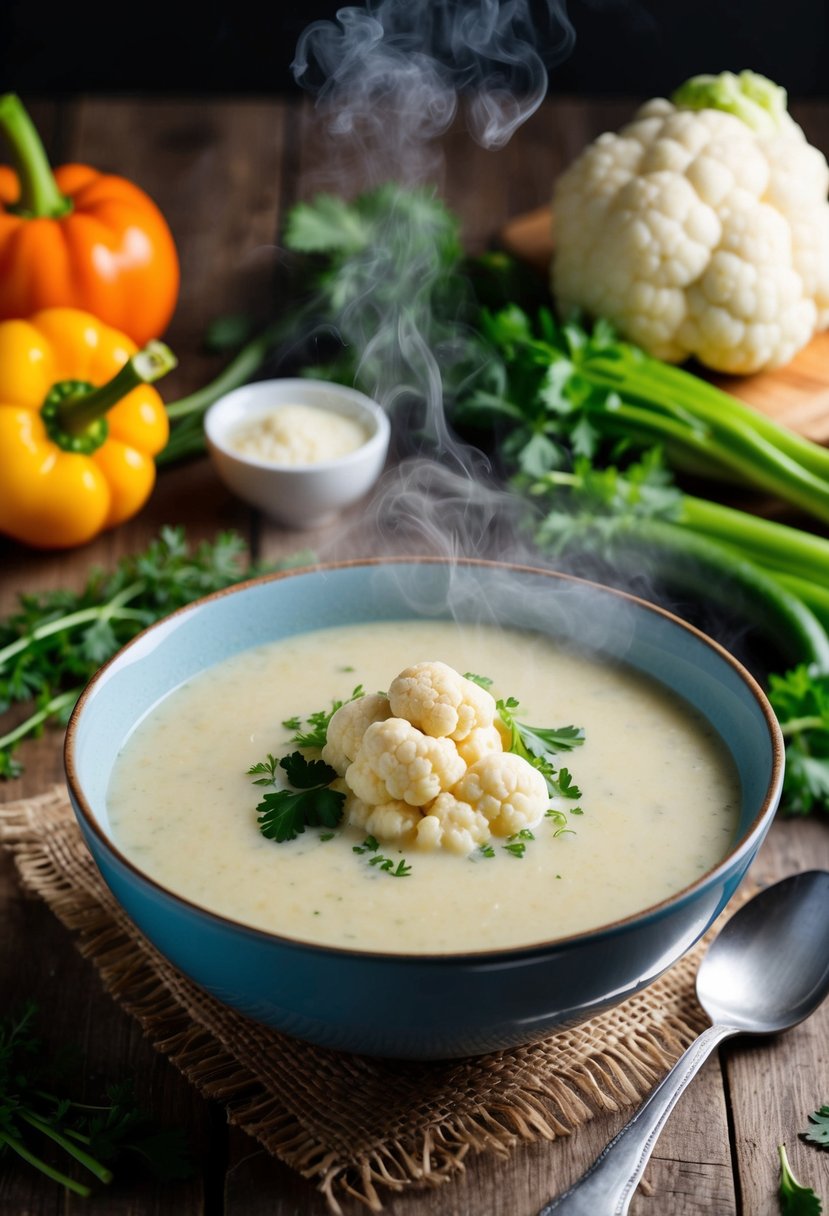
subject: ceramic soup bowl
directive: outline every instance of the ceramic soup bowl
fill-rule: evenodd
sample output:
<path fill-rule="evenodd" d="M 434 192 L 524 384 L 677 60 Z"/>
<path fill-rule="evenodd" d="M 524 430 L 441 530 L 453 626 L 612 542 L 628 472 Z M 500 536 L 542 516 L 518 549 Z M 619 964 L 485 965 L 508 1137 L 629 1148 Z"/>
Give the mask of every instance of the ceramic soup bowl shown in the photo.
<path fill-rule="evenodd" d="M 258 579 L 188 606 L 137 637 L 98 673 L 77 704 L 68 730 L 65 757 L 70 794 L 87 844 L 114 895 L 147 938 L 180 970 L 224 1003 L 283 1032 L 329 1047 L 386 1057 L 444 1058 L 478 1054 L 527 1042 L 584 1020 L 642 989 L 687 952 L 722 910 L 753 860 L 775 813 L 782 781 L 783 746 L 775 718 L 756 682 L 724 649 L 679 619 L 644 601 L 564 575 L 492 563 L 403 559 L 340 564 Z M 334 625 L 402 620 L 422 617 L 494 622 L 541 633 L 645 674 L 691 705 L 724 743 L 737 770 L 741 790 L 738 828 L 725 856 L 692 884 L 634 915 L 578 935 L 511 948 L 446 954 L 380 952 L 309 944 L 290 935 L 248 927 L 182 898 L 150 877 L 115 843 L 108 816 L 107 791 L 114 763 L 134 728 L 163 697 L 204 670 L 249 647 Z"/>

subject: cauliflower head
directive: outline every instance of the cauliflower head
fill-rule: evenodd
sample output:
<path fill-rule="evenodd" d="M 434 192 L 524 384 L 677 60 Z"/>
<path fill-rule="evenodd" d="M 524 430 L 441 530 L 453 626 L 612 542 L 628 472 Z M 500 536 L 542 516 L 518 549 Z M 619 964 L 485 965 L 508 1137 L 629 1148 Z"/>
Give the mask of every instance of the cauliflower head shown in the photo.
<path fill-rule="evenodd" d="M 425 661 L 404 669 L 393 681 L 389 689 L 389 701 L 393 714 L 408 721 L 427 735 L 438 738 L 445 737 L 457 742 L 465 739 L 475 730 L 493 725 L 496 713 L 496 702 L 487 690 L 462 676 L 447 664 L 439 661 Z"/>
<path fill-rule="evenodd" d="M 518 754 L 492 752 L 472 764 L 451 792 L 460 803 L 466 803 L 487 821 L 491 835 L 505 837 L 534 826 L 542 819 L 549 803 L 546 781 L 539 771 Z"/>
<path fill-rule="evenodd" d="M 387 719 L 391 714 L 388 698 L 380 694 L 369 694 L 345 703 L 333 714 L 328 725 L 326 743 L 320 755 L 342 777 L 356 755 L 366 731 L 373 723 Z"/>
<path fill-rule="evenodd" d="M 559 179 L 553 196 L 556 248 L 552 271 L 553 290 L 561 310 L 579 308 L 612 321 L 621 333 L 658 358 L 677 363 L 693 356 L 711 368 L 730 373 L 749 373 L 782 365 L 829 323 L 829 166 L 787 113 L 785 92 L 755 73 L 693 78 L 668 99 L 651 100 L 619 132 L 600 135 Z"/>
<path fill-rule="evenodd" d="M 414 807 L 423 807 L 434 800 L 441 792 L 449 790 L 464 774 L 467 768 L 452 739 L 429 737 L 402 717 L 390 717 L 384 721 L 374 722 L 366 730 L 356 757 L 346 770 L 345 781 L 358 799 L 375 806 L 400 801 Z"/>

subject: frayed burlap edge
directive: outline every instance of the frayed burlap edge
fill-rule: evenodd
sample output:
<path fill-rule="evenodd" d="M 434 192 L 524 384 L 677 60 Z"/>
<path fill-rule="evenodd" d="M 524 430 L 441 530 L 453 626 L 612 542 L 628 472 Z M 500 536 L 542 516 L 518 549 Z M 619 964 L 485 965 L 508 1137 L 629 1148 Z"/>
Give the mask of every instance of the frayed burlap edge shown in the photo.
<path fill-rule="evenodd" d="M 41 796 L 0 807 L 0 843 L 13 854 L 22 887 L 41 897 L 75 937 L 80 952 L 94 963 L 108 992 L 140 1023 L 152 1043 L 206 1096 L 224 1103 L 230 1123 L 242 1128 L 274 1155 L 318 1185 L 333 1213 L 342 1213 L 338 1197 L 353 1196 L 374 1212 L 382 1211 L 382 1193 L 443 1184 L 465 1168 L 465 1157 L 478 1152 L 507 1156 L 518 1143 L 557 1139 L 598 1115 L 639 1102 L 706 1023 L 694 998 L 693 980 L 702 944 L 647 990 L 581 1027 L 528 1046 L 474 1060 L 429 1065 L 433 1102 L 416 1100 L 411 1120 L 398 1116 L 384 1133 L 374 1129 L 351 1149 L 353 1128 L 344 1127 L 342 1138 L 313 1127 L 313 1103 L 305 1091 L 298 1109 L 285 1100 L 293 1051 L 297 1075 L 308 1076 L 308 1058 L 330 1077 L 346 1071 L 356 1093 L 376 1071 L 375 1082 L 393 1081 L 395 1064 L 345 1056 L 300 1044 L 256 1025 L 223 1006 L 185 979 L 141 936 L 111 896 L 85 848 L 63 788 L 56 786 Z M 278 1055 L 281 1077 L 272 1071 L 273 1057 Z"/>

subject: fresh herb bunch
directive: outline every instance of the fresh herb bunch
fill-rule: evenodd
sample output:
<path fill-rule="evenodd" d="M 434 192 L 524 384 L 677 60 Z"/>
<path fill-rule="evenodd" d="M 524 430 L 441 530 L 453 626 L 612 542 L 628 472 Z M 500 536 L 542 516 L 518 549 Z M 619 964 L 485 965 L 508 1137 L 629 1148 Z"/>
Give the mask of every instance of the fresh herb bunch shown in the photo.
<path fill-rule="evenodd" d="M 185 1179 L 192 1174 L 185 1138 L 180 1129 L 162 1129 L 136 1105 L 131 1082 L 107 1086 L 107 1101 L 99 1106 L 81 1103 L 54 1092 L 63 1086 L 65 1068 L 48 1054 L 35 1026 L 36 1005 L 30 1000 L 19 1013 L 0 1018 L 0 1157 L 11 1152 L 69 1191 L 85 1197 L 91 1195 L 91 1188 L 41 1157 L 43 1147 L 50 1143 L 105 1185 L 113 1180 L 112 1166 L 129 1157 L 142 1163 L 155 1177 L 165 1180 Z"/>
<path fill-rule="evenodd" d="M 620 340 L 608 322 L 600 319 L 589 330 L 576 320 L 558 324 L 549 308 L 540 308 L 534 318 L 513 302 L 495 312 L 482 308 L 478 320 L 479 331 L 499 358 L 488 360 L 468 395 L 456 405 L 455 420 L 481 423 L 502 417 L 511 431 L 504 442 L 504 453 L 521 471 L 537 477 L 579 455 L 605 463 L 622 445 L 642 450 L 661 443 L 673 468 L 739 483 L 770 493 L 825 522 L 829 520 L 829 452 L 772 421 L 697 376 L 649 356 L 639 348 Z"/>
<path fill-rule="evenodd" d="M 58 590 L 19 596 L 19 609 L 0 624 L 0 715 L 23 705 L 30 711 L 0 736 L 0 777 L 9 778 L 19 774 L 22 767 L 15 755 L 19 744 L 51 722 L 65 724 L 83 687 L 105 661 L 142 629 L 201 596 L 218 591 L 262 571 L 262 567 L 248 561 L 243 539 L 230 531 L 190 549 L 183 528 L 166 527 L 144 552 L 122 558 L 112 572 L 94 571 L 81 592 Z M 280 564 L 287 567 L 309 559 L 305 553 Z"/>
<path fill-rule="evenodd" d="M 577 560 L 580 570 L 589 553 L 598 560 L 596 574 L 602 581 L 629 586 L 629 570 L 645 571 L 652 585 L 721 606 L 724 611 L 738 614 L 771 641 L 787 670 L 769 676 L 769 696 L 786 739 L 787 766 L 781 807 L 786 814 L 808 814 L 819 809 L 829 810 L 829 622 L 829 541 L 684 494 L 673 485 L 658 450 L 653 449 L 624 469 L 613 466 L 597 469 L 585 456 L 576 460 L 571 471 L 552 470 L 539 477 L 519 476 L 518 482 L 533 507 L 531 526 L 535 544 L 561 560 Z M 811 583 L 806 582 L 808 570 L 814 570 Z"/>
<path fill-rule="evenodd" d="M 312 313 L 319 328 L 335 332 L 339 342 L 326 366 L 306 369 L 310 373 L 360 386 L 375 396 L 422 379 L 424 351 L 428 348 L 440 362 L 460 338 L 455 319 L 469 310 L 470 293 L 466 278 L 457 271 L 463 257 L 459 234 L 460 222 L 431 188 L 412 189 L 389 183 L 349 201 L 323 194 L 308 203 L 299 203 L 289 214 L 283 239 L 288 250 L 308 257 L 306 287 Z"/>

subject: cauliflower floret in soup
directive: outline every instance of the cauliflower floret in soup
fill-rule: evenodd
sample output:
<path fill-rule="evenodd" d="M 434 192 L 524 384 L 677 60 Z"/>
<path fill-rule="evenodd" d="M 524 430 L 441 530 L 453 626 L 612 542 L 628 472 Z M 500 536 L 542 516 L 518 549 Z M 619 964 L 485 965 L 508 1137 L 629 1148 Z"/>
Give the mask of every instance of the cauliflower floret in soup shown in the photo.
<path fill-rule="evenodd" d="M 344 703 L 331 717 L 327 730 L 326 743 L 322 751 L 322 759 L 342 777 L 356 755 L 366 731 L 374 722 L 383 721 L 392 715 L 388 698 L 380 694 L 369 694 Z"/>
<path fill-rule="evenodd" d="M 472 765 L 453 789 L 454 796 L 484 816 L 493 835 L 505 837 L 534 826 L 542 819 L 549 804 L 549 796 L 545 779 L 540 772 L 520 756 L 513 753 L 490 753 Z"/>
<path fill-rule="evenodd" d="M 490 826 L 485 816 L 451 793 L 442 793 L 427 810 L 417 827 L 417 841 L 420 846 L 428 850 L 443 848 L 456 854 L 467 855 L 476 847 L 486 842 L 490 836 Z"/>
<path fill-rule="evenodd" d="M 389 699 L 392 711 L 397 716 L 407 720 L 426 734 L 435 737 L 447 737 L 457 742 L 462 741 L 476 729 L 492 726 L 496 713 L 496 702 L 489 692 L 441 661 L 424 661 L 407 668 L 394 679 L 389 689 Z"/>
<path fill-rule="evenodd" d="M 433 738 L 424 734 L 405 719 L 394 717 L 368 726 L 356 756 L 344 775 L 348 786 L 362 801 L 376 805 L 398 800 L 415 807 L 424 807 L 442 792 L 451 788 L 464 774 L 466 767 L 453 742 L 446 738 Z"/>

